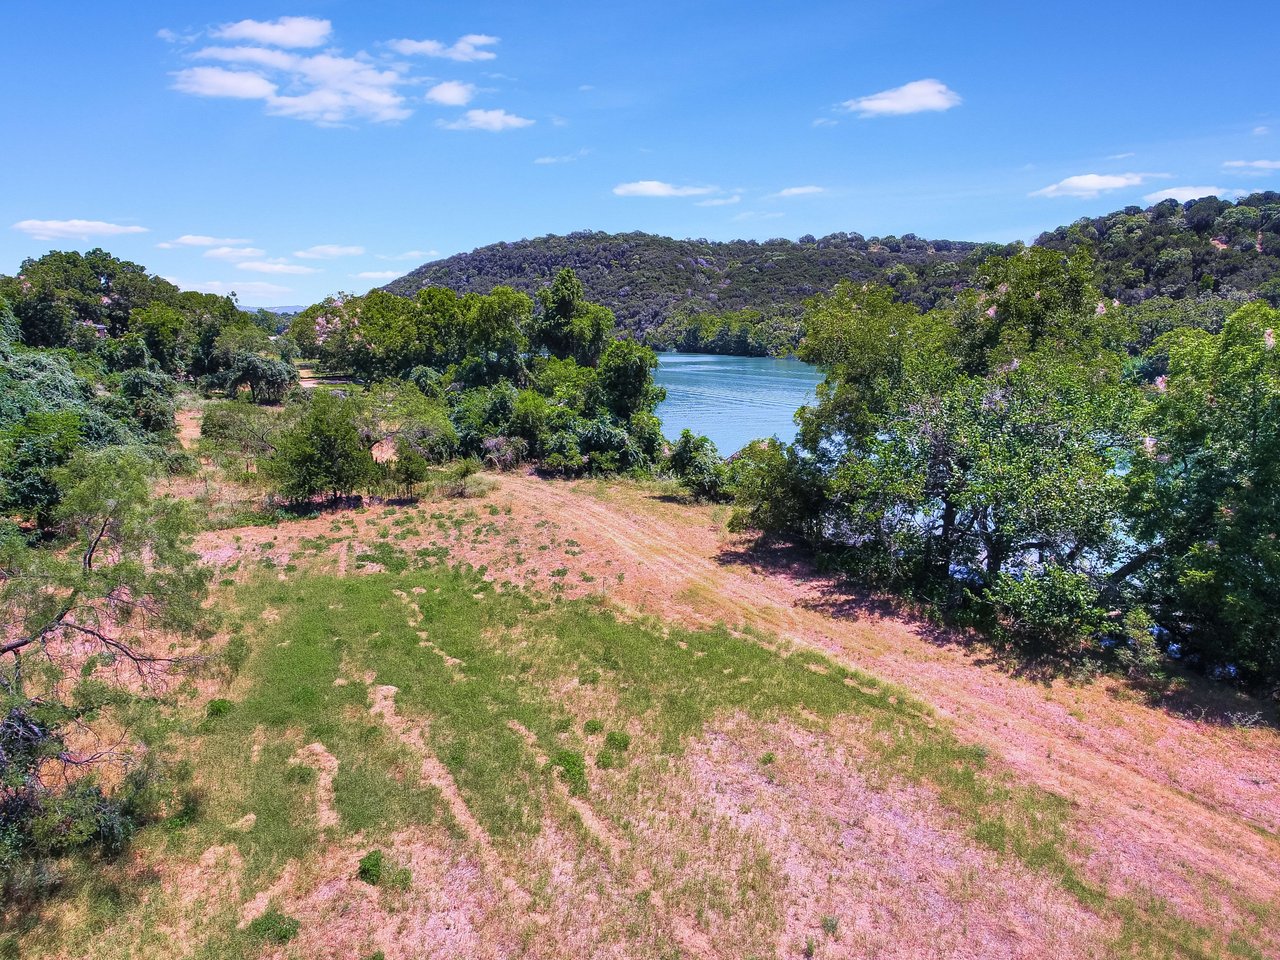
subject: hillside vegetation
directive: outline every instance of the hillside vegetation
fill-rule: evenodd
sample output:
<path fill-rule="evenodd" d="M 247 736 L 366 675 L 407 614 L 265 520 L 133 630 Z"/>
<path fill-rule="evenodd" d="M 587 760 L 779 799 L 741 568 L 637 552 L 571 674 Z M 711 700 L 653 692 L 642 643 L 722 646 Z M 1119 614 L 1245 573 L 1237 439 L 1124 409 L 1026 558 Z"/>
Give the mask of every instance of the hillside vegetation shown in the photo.
<path fill-rule="evenodd" d="M 0 957 L 569 958 L 1260 957 L 1280 950 L 1280 745 L 1273 726 L 1278 688 L 1280 313 L 1263 301 L 1158 293 L 1132 307 L 1102 295 L 1091 254 L 1038 247 L 990 257 L 928 310 L 883 283 L 843 282 L 804 301 L 800 353 L 825 375 L 795 444 L 757 443 L 725 462 L 705 436 L 662 437 L 654 350 L 625 335 L 567 267 L 533 297 L 509 288 L 335 297 L 297 314 L 285 334 L 226 299 L 186 293 L 102 251 L 48 254 L 0 282 Z M 747 307 L 697 324 L 698 337 L 751 341 L 780 317 Z"/>
<path fill-rule="evenodd" d="M 857 233 L 758 241 L 677 240 L 643 233 L 613 234 L 588 231 L 495 244 L 426 264 L 385 286 L 386 290 L 406 297 L 429 285 L 482 294 L 502 284 L 531 295 L 549 283 L 560 268 L 571 267 L 582 280 L 588 298 L 613 310 L 622 329 L 645 335 L 653 347 L 753 354 L 786 352 L 798 343 L 803 301 L 844 281 L 887 284 L 899 299 L 926 311 L 974 280 L 979 263 L 992 254 L 1008 255 L 1015 246 L 923 239 L 913 234 L 867 238 Z M 1182 204 L 1169 200 L 1144 210 L 1134 207 L 1043 233 L 1035 243 L 1066 252 L 1088 245 L 1099 264 L 1103 292 L 1127 305 L 1155 297 L 1178 299 L 1216 296 L 1236 301 L 1261 295 L 1280 300 L 1280 193 L 1260 192 L 1233 203 L 1211 197 Z"/>

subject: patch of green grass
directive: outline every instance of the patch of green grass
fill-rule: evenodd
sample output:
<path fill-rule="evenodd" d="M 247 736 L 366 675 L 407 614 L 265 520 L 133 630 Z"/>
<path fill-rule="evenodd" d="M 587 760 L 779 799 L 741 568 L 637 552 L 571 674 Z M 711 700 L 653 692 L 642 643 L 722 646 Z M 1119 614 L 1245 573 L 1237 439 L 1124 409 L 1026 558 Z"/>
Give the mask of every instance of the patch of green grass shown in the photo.
<path fill-rule="evenodd" d="M 563 700 L 564 684 L 576 677 L 640 735 L 645 753 L 676 754 L 717 719 L 737 714 L 759 723 L 803 716 L 818 726 L 842 714 L 863 719 L 874 772 L 886 779 L 925 784 L 966 823 L 979 843 L 1059 878 L 1087 907 L 1122 919 L 1117 955 L 1248 956 L 1249 939 L 1230 944 L 1206 937 L 1154 902 L 1138 904 L 1109 898 L 1077 877 L 1067 831 L 1069 802 L 990 772 L 983 750 L 962 743 L 923 706 L 898 690 L 804 650 L 781 656 L 767 641 L 724 629 L 686 630 L 645 619 L 621 621 L 598 599 L 550 603 L 516 590 L 495 591 L 472 568 L 411 563 L 401 570 L 344 578 L 312 575 L 285 585 L 271 578 L 236 589 L 237 616 L 252 626 L 234 708 L 201 734 L 198 768 L 218 788 L 186 843 L 196 851 L 228 840 L 217 828 L 253 811 L 258 820 L 251 834 L 231 837 L 245 860 L 246 889 L 262 889 L 290 857 L 305 857 L 321 839 L 315 820 L 315 773 L 287 762 L 300 747 L 319 741 L 340 761 L 334 786 L 341 833 L 367 830 L 370 843 L 384 842 L 388 831 L 444 815 L 434 789 L 416 787 L 417 762 L 368 714 L 368 690 L 360 683 L 332 684 L 372 670 L 378 683 L 397 686 L 396 708 L 405 718 L 430 718 L 422 728 L 427 745 L 447 768 L 473 815 L 500 846 L 538 832 L 553 803 L 551 777 L 558 777 L 578 796 L 589 791 L 588 770 L 580 737 L 602 734 L 604 723 L 573 716 Z M 596 769 L 613 769 L 632 744 L 628 734 L 612 729 L 595 755 Z M 422 653 L 417 632 L 425 627 L 434 645 L 461 665 Z M 412 878 L 382 862 L 379 877 L 389 886 L 410 885 Z M 395 589 L 411 597 L 425 626 L 416 624 Z M 276 623 L 258 617 L 269 606 L 281 612 Z M 230 917 L 224 944 L 240 942 Z M 247 758 L 256 736 L 261 752 L 256 764 Z M 552 757 L 548 771 L 538 766 L 537 753 Z M 776 760 L 770 751 L 758 761 L 766 767 Z"/>
<path fill-rule="evenodd" d="M 604 743 L 605 747 L 618 752 L 625 752 L 629 749 L 631 742 L 631 738 L 629 734 L 619 731 L 609 731 L 605 737 Z"/>
<path fill-rule="evenodd" d="M 245 931 L 248 937 L 264 944 L 283 945 L 293 939 L 301 929 L 299 921 L 282 913 L 275 908 L 271 908 L 248 924 Z"/>
<path fill-rule="evenodd" d="M 374 563 L 393 573 L 401 573 L 410 566 L 410 559 L 406 552 L 390 543 L 384 541 L 380 541 L 369 546 L 364 552 L 357 554 L 356 559 L 358 566 Z"/>
<path fill-rule="evenodd" d="M 381 850 L 372 850 L 359 860 L 357 872 L 358 878 L 368 884 L 376 886 L 381 882 L 383 873 L 384 857 Z"/>
<path fill-rule="evenodd" d="M 568 749 L 560 749 L 551 760 L 551 764 L 568 786 L 571 794 L 576 795 L 584 795 L 588 789 L 585 759 L 581 752 Z"/>

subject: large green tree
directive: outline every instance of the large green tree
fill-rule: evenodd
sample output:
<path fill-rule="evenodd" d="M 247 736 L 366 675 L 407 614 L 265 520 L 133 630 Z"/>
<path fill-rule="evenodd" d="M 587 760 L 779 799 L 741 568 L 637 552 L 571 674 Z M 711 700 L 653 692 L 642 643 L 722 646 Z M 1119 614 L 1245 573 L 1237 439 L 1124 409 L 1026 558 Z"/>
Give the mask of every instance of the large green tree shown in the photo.
<path fill-rule="evenodd" d="M 263 466 L 279 494 L 290 501 L 301 502 L 322 494 L 335 498 L 353 493 L 370 483 L 378 474 L 366 439 L 360 429 L 365 415 L 360 400 L 320 391 L 309 400 L 296 422 L 281 432 L 274 442 L 275 451 Z"/>
<path fill-rule="evenodd" d="M 1241 308 L 1228 319 L 1219 334 L 1189 327 L 1166 334 L 1154 347 L 1168 371 L 1149 386 L 1142 425 L 1146 438 L 1133 459 L 1129 511 L 1138 538 L 1150 546 L 1117 573 L 1135 580 L 1185 657 L 1256 683 L 1280 685 L 1280 353 L 1275 349 L 1280 313 L 1260 302 Z"/>

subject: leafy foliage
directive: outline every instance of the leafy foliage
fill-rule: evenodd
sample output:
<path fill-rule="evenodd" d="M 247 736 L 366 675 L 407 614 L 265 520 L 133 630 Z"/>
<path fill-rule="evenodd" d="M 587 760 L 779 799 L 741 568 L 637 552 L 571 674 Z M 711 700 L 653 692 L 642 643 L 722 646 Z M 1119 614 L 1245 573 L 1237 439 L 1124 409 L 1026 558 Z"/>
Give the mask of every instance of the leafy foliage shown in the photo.
<path fill-rule="evenodd" d="M 844 285 L 809 302 L 801 356 L 818 364 L 826 376 L 813 406 L 799 411 L 800 443 L 790 448 L 775 442 L 750 446 L 734 463 L 725 483 L 738 500 L 733 524 L 802 539 L 822 549 L 845 570 L 872 584 L 905 589 L 1037 656 L 1113 658 L 1129 669 L 1149 672 L 1157 640 L 1173 655 L 1255 685 L 1280 683 L 1279 555 L 1269 546 L 1276 536 L 1276 435 L 1280 380 L 1274 350 L 1278 314 L 1260 301 L 1244 306 L 1221 323 L 1203 301 L 1171 318 L 1136 310 L 1149 333 L 1174 324 L 1140 357 L 1131 313 L 1096 290 L 1092 263 L 1082 249 L 1067 259 L 1046 247 L 984 262 L 975 289 L 923 314 L 880 287 Z"/>
<path fill-rule="evenodd" d="M 508 284 L 532 297 L 552 284 L 557 270 L 569 266 L 582 281 L 584 296 L 612 310 L 622 328 L 658 348 L 750 355 L 781 354 L 793 349 L 802 335 L 803 302 L 844 282 L 888 287 L 898 301 L 926 311 L 951 299 L 959 289 L 977 284 L 981 264 L 993 255 L 1010 256 L 1018 247 L 924 239 L 911 235 L 866 238 L 856 233 L 762 241 L 677 240 L 643 233 L 581 232 L 492 245 L 422 266 L 384 288 L 407 297 L 433 285 L 465 294 Z M 1181 204 L 1169 200 L 1145 210 L 1134 207 L 1042 233 L 1036 245 L 1067 253 L 1087 246 L 1098 264 L 1102 294 L 1130 306 L 1159 295 L 1177 300 L 1221 297 L 1233 302 L 1260 295 L 1280 304 L 1280 194 L 1261 191 L 1235 203 L 1209 198 Z"/>
<path fill-rule="evenodd" d="M 653 411 L 664 395 L 652 382 L 658 359 L 652 350 L 631 339 L 614 339 L 612 313 L 583 299 L 583 287 L 571 270 L 563 270 L 550 289 L 541 292 L 536 313 L 530 298 L 503 286 L 483 295 L 427 287 L 410 299 L 377 290 L 363 298 L 327 301 L 297 315 L 290 330 L 294 339 L 331 371 L 389 383 L 408 381 L 425 404 L 447 404 L 447 425 L 434 421 L 432 444 L 409 443 L 428 463 L 458 453 L 506 470 L 530 456 L 546 471 L 568 475 L 650 468 L 660 455 L 663 440 Z M 400 417 L 407 423 L 425 424 L 432 419 L 421 411 Z M 403 474 L 395 481 L 405 486 L 417 481 Z"/>
<path fill-rule="evenodd" d="M 87 846 L 118 853 L 135 827 L 154 813 L 153 768 L 145 762 L 129 764 L 124 780 L 109 793 L 92 776 L 67 776 L 83 766 L 91 771 L 92 757 L 68 743 L 67 731 L 106 712 L 127 729 L 128 713 L 122 709 L 135 697 L 118 682 L 124 664 L 145 680 L 167 664 L 153 652 L 153 638 L 162 631 L 196 636 L 208 576 L 185 547 L 192 529 L 186 513 L 176 501 L 151 497 L 152 462 L 135 448 L 80 451 L 51 477 L 59 490 L 52 534 L 58 538 L 56 550 L 33 546 L 12 524 L 0 530 L 0 870 L 5 884 L 38 860 Z"/>

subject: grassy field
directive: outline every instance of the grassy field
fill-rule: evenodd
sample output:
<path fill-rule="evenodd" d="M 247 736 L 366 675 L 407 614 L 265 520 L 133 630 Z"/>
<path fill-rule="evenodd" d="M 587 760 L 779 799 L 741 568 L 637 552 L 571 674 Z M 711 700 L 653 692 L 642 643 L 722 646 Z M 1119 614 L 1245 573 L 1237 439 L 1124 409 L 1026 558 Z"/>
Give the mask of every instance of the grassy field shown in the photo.
<path fill-rule="evenodd" d="M 1099 921 L 1092 946 L 1102 955 L 1251 956 L 1245 929 L 1225 943 L 1149 904 L 1113 900 L 1077 877 L 1063 827 L 1070 803 L 988 771 L 983 750 L 960 744 L 931 710 L 896 689 L 807 651 L 780 649 L 773 638 L 718 629 L 686 630 L 650 619 L 622 620 L 600 600 L 550 600 L 515 589 L 498 590 L 476 572 L 427 557 L 401 570 L 344 577 L 300 572 L 281 581 L 269 568 L 222 592 L 235 671 L 219 694 L 157 732 L 157 746 L 187 759 L 199 810 L 144 834 L 135 863 L 113 867 L 121 894 L 107 897 L 103 883 L 86 883 L 55 911 L 60 920 L 24 937 L 26 955 L 253 957 L 269 951 L 291 956 L 441 956 L 473 948 L 487 955 L 595 955 L 623 944 L 629 956 L 856 954 L 856 930 L 837 902 L 814 908 L 801 939 L 783 901 L 784 869 L 760 838 L 707 810 L 683 809 L 679 771 L 712 731 L 751 729 L 756 773 L 766 783 L 813 776 L 793 766 L 832 758 L 834 743 L 857 732 L 852 771 L 880 794 L 923 789 L 935 798 L 954 845 L 975 847 L 988 869 L 1047 877 Z M 470 860 L 492 876 L 462 898 L 471 943 L 398 943 L 397 922 L 420 912 L 433 878 L 414 871 L 427 849 L 455 867 Z M 581 916 L 564 928 L 564 861 L 571 865 Z M 383 862 L 376 885 L 361 879 L 360 860 L 372 853 Z M 304 892 L 313 884 L 344 891 L 318 905 Z M 820 748 L 796 753 L 796 737 Z M 557 857 L 544 844 L 554 835 Z"/>
<path fill-rule="evenodd" d="M 0 938 L 0 957 L 762 957 L 1268 957 L 1279 949 L 1274 830 L 1173 767 L 1169 781 L 1122 782 L 1115 766 L 1085 767 L 1112 754 L 1149 777 L 1147 746 L 1189 733 L 1128 699 L 1030 684 L 928 647 L 891 623 L 772 589 L 789 581 L 778 571 L 747 573 L 727 551 L 722 516 L 627 483 L 559 485 L 506 477 L 484 499 L 385 505 L 227 528 L 228 511 L 214 511 L 198 549 L 218 571 L 211 607 L 221 620 L 215 662 L 144 715 L 146 749 L 175 764 L 182 803 L 116 863 L 70 863 L 62 890 Z M 1152 819 L 1129 790 L 1163 791 L 1253 839 L 1236 877 L 1217 865 L 1239 834 L 1197 835 L 1179 812 Z M 1263 771 L 1275 756 L 1271 730 L 1226 734 L 1227 764 Z M 997 719 L 1012 701 L 1027 718 L 1058 716 L 1091 736 L 1046 729 L 1043 740 L 957 707 L 984 708 Z M 1171 850 L 1161 882 L 1133 882 L 1124 862 Z M 248 488 L 227 490 L 227 502 L 253 504 Z"/>

